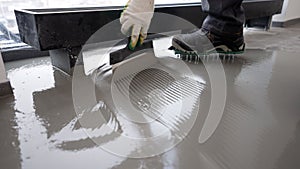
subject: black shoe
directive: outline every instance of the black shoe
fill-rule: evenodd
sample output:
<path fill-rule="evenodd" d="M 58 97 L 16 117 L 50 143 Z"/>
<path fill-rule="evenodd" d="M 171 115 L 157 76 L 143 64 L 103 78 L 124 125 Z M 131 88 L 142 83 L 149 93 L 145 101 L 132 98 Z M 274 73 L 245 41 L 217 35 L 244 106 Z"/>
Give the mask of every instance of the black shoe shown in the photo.
<path fill-rule="evenodd" d="M 176 54 L 197 55 L 207 55 L 215 53 L 218 53 L 226 55 L 230 55 L 241 54 L 243 53 L 245 49 L 245 45 L 243 35 L 242 33 L 230 35 L 231 36 L 222 36 L 214 34 L 204 29 L 201 29 L 197 31 L 189 34 L 182 34 L 174 36 L 172 40 L 172 47 L 171 49 L 175 50 Z"/>

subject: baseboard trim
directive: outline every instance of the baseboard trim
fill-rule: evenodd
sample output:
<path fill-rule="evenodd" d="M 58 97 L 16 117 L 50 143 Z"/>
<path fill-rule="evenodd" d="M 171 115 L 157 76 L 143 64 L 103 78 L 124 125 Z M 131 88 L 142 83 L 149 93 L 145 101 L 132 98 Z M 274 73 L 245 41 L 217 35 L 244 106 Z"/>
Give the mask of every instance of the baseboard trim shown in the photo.
<path fill-rule="evenodd" d="M 11 85 L 9 81 L 4 82 L 0 83 L 0 97 L 13 94 L 13 91 Z"/>
<path fill-rule="evenodd" d="M 273 27 L 286 27 L 296 24 L 300 23 L 300 18 L 295 18 L 297 19 L 294 19 L 282 22 L 273 21 L 272 24 Z"/>

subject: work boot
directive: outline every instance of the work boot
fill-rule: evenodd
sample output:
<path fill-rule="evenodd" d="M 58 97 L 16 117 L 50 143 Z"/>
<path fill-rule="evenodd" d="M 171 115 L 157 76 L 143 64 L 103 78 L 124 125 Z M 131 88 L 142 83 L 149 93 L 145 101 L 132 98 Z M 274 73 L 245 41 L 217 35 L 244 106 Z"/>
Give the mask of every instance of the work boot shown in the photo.
<path fill-rule="evenodd" d="M 243 53 L 245 49 L 245 45 L 242 31 L 241 33 L 240 33 L 224 35 L 220 35 L 214 34 L 202 28 L 202 29 L 199 30 L 192 33 L 186 34 L 182 34 L 174 36 L 172 40 L 172 49 L 179 54 L 186 54 L 203 55 L 207 55 L 215 53 L 217 53 L 225 55 L 230 55 L 241 54 Z"/>

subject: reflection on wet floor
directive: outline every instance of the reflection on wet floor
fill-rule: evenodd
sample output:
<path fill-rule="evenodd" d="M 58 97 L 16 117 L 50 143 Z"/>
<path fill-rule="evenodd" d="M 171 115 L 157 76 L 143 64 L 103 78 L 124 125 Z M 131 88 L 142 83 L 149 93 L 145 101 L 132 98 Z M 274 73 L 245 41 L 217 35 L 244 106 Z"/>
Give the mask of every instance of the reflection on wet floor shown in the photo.
<path fill-rule="evenodd" d="M 227 82 L 227 96 L 225 108 L 222 118 L 216 130 L 205 144 L 198 144 L 198 138 L 205 121 L 211 102 L 211 86 L 207 71 L 202 63 L 196 64 L 185 62 L 196 76 L 195 81 L 201 81 L 202 86 L 199 95 L 199 111 L 195 119 L 195 124 L 186 138 L 175 147 L 168 151 L 155 157 L 136 159 L 120 157 L 102 149 L 99 145 L 111 144 L 118 139 L 114 134 L 98 126 L 96 121 L 83 126 L 76 115 L 72 93 L 72 77 L 68 76 L 53 68 L 49 57 L 7 63 L 8 76 L 14 89 L 14 96 L 0 99 L 1 115 L 0 120 L 3 127 L 0 128 L 1 134 L 1 162 L 8 168 L 132 168 L 195 168 L 262 169 L 300 168 L 300 149 L 300 122 L 299 109 L 300 99 L 299 52 L 296 51 L 299 45 L 299 38 L 292 38 L 299 35 L 299 28 L 286 29 L 285 36 L 279 28 L 265 34 L 253 31 L 246 33 L 246 39 L 249 43 L 249 48 L 243 56 L 229 59 L 222 60 Z M 151 135 L 161 128 L 153 127 L 142 132 L 121 120 L 118 120 L 119 116 L 113 114 L 114 106 L 102 102 L 108 89 L 103 88 L 103 78 L 109 78 L 103 74 L 96 79 L 95 94 L 96 102 L 87 106 L 91 113 L 95 110 L 102 110 L 105 123 L 109 122 L 113 129 L 120 132 L 135 131 L 137 135 Z M 147 93 L 140 85 L 143 74 L 138 74 L 132 83 L 130 96 L 136 104 L 140 99 L 136 91 Z M 88 136 L 87 130 L 91 133 L 100 138 L 97 143 Z M 172 78 L 167 78 L 160 83 L 171 85 Z M 148 69 L 145 74 L 155 74 L 158 70 Z M 146 82 L 150 87 L 159 85 L 156 83 Z M 213 57 L 205 62 L 213 65 Z M 157 91 L 150 96 L 155 96 L 161 91 Z M 294 41 L 283 45 L 283 41 Z M 171 101 L 173 96 L 166 95 Z M 284 40 L 278 42 L 278 37 Z M 140 104 L 145 107 L 145 101 Z M 165 77 L 168 75 L 156 74 Z M 169 86 L 170 90 L 176 87 Z"/>

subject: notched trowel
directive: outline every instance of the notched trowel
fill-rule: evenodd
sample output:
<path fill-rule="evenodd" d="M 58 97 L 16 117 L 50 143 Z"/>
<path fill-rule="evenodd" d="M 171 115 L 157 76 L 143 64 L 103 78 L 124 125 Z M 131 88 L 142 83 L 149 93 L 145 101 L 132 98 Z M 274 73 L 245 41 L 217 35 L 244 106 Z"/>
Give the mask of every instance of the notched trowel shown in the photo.
<path fill-rule="evenodd" d="M 153 49 L 153 44 L 152 40 L 146 40 L 143 44 L 138 46 L 133 50 L 129 49 L 129 46 L 130 38 L 128 38 L 127 46 L 123 48 L 118 50 L 111 53 L 110 54 L 110 65 L 114 65 L 121 62 L 125 61 L 129 59 L 135 55 L 140 54 L 142 50 L 149 49 Z"/>
<path fill-rule="evenodd" d="M 143 44 L 139 45 L 133 50 L 129 49 L 130 37 L 127 39 L 127 43 L 126 47 L 110 53 L 110 57 L 109 61 L 111 66 L 112 66 L 113 71 L 121 66 L 121 65 L 128 64 L 128 62 L 134 62 L 130 64 L 130 65 L 136 68 L 138 68 L 142 66 L 144 67 L 148 65 L 152 65 L 153 63 L 157 62 L 157 58 L 155 56 L 154 49 L 153 40 L 161 37 L 165 37 L 164 35 L 156 34 L 152 34 L 148 35 L 148 39 L 145 40 Z M 129 65 L 125 66 L 128 67 L 128 66 Z M 124 45 L 124 40 L 123 43 Z"/>

